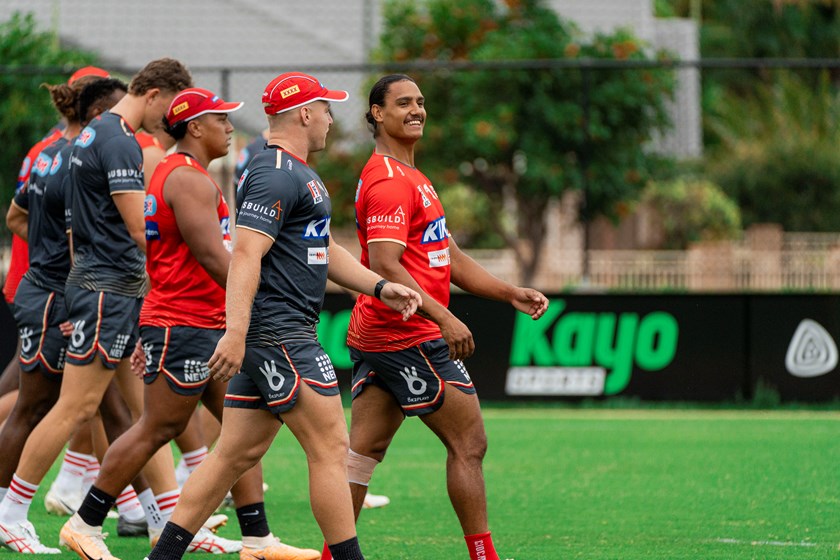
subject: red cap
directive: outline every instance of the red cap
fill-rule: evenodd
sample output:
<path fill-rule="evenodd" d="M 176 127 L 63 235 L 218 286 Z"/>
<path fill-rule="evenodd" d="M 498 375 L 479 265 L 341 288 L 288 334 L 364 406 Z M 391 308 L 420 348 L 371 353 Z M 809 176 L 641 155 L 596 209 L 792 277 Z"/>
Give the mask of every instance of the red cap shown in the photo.
<path fill-rule="evenodd" d="M 346 101 L 349 97 L 348 91 L 339 90 L 330 90 L 326 88 L 314 77 L 300 72 L 292 72 L 279 75 L 269 83 L 262 95 L 262 100 L 266 114 L 278 114 L 301 106 L 314 101 L 320 100 L 340 102 Z"/>
<path fill-rule="evenodd" d="M 88 76 L 94 76 L 102 78 L 111 78 L 110 74 L 106 71 L 100 68 L 93 66 L 87 66 L 79 69 L 70 76 L 67 83 L 71 85 L 80 78 Z"/>
<path fill-rule="evenodd" d="M 166 117 L 167 122 L 171 126 L 191 120 L 207 113 L 229 113 L 237 110 L 242 107 L 243 102 L 227 102 L 209 90 L 201 88 L 188 88 L 177 94 L 170 105 Z"/>

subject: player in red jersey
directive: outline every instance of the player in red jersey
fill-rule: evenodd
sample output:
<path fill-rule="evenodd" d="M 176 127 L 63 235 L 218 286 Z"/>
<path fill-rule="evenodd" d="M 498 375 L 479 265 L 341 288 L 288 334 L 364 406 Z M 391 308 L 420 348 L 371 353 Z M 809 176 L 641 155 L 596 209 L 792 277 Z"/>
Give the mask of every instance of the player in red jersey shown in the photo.
<path fill-rule="evenodd" d="M 422 294 L 422 310 L 406 322 L 371 296 L 360 295 L 351 315 L 348 340 L 354 362 L 353 393 L 348 474 L 357 517 L 374 468 L 384 457 L 388 446 L 406 416 L 418 416 L 441 439 L 447 450 L 447 490 L 465 536 L 471 559 L 497 560 L 488 525 L 482 463 L 487 444 L 478 398 L 469 374 L 461 360 L 473 354 L 474 344 L 470 329 L 448 310 L 450 282 L 472 294 L 506 302 L 537 320 L 547 310 L 548 300 L 539 291 L 514 286 L 493 276 L 460 250 L 448 233 L 444 210 L 431 181 L 415 167 L 414 148 L 422 136 L 426 117 L 423 95 L 413 79 L 404 75 L 386 75 L 370 90 L 368 120 L 374 130 L 375 150 L 362 172 L 356 196 L 357 233 L 362 249 L 362 263 L 388 280 L 403 283 Z"/>
<path fill-rule="evenodd" d="M 166 118 L 169 133 L 178 140 L 177 152 L 163 159 L 153 174 L 145 200 L 147 269 L 152 285 L 140 315 L 141 336 L 145 353 L 145 408 L 141 420 L 113 443 L 104 457 L 100 473 L 78 511 L 62 528 L 62 540 L 98 543 L 94 549 L 81 546 L 73 549 L 84 559 L 91 555 L 108 556 L 100 529 L 120 490 L 126 486 L 149 459 L 185 428 L 199 400 L 220 419 L 226 383 L 210 380 L 206 364 L 225 328 L 225 287 L 230 259 L 229 212 L 221 191 L 205 170 L 211 161 L 227 154 L 233 129 L 227 114 L 240 108 L 242 103 L 228 103 L 206 89 L 192 88 L 180 92 L 173 100 Z M 281 543 L 269 531 L 263 502 L 261 469 L 257 466 L 242 477 L 233 490 L 244 543 L 243 556 L 253 555 L 272 560 L 300 560 L 318 558 L 317 550 L 302 550 Z M 210 535 L 206 529 L 201 529 L 188 550 L 223 553 L 240 551 L 242 544 Z"/>

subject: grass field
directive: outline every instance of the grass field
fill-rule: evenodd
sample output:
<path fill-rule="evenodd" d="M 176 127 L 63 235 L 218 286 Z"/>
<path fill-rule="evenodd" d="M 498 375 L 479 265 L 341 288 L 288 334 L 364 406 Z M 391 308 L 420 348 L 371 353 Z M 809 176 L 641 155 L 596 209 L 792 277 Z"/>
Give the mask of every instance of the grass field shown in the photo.
<path fill-rule="evenodd" d="M 586 559 L 650 560 L 839 559 L 840 534 L 840 412 L 796 411 L 607 410 L 490 408 L 484 410 L 491 448 L 485 463 L 491 527 L 501 558 L 521 560 Z M 385 462 L 376 471 L 370 491 L 389 495 L 393 503 L 384 509 L 364 511 L 359 523 L 359 537 L 368 560 L 455 560 L 468 558 L 457 522 L 445 493 L 443 448 L 418 420 L 408 420 L 399 433 Z M 287 431 L 282 431 L 264 463 L 269 517 L 273 530 L 288 542 L 320 549 L 321 537 L 308 506 L 304 456 Z M 31 517 L 45 543 L 54 546 L 62 520 L 45 514 L 42 498 L 54 471 L 36 496 Z M 114 521 L 109 520 L 105 528 L 114 535 L 108 541 L 114 555 L 123 559 L 142 559 L 148 550 L 145 539 L 116 538 Z M 220 532 L 233 539 L 239 534 L 233 510 L 230 524 Z M 66 551 L 60 558 L 76 558 Z"/>

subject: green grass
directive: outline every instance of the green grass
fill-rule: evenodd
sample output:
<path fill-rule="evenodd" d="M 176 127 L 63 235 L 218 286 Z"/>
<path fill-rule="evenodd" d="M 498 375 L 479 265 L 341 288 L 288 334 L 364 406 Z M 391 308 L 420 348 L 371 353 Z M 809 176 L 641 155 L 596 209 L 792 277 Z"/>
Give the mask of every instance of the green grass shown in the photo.
<path fill-rule="evenodd" d="M 491 527 L 501 558 L 521 560 L 586 559 L 654 560 L 838 559 L 840 495 L 840 413 L 833 411 L 576 410 L 565 409 L 489 408 L 485 412 L 490 448 L 485 464 Z M 443 447 L 417 419 L 408 420 L 398 435 L 385 462 L 377 470 L 370 491 L 389 495 L 393 503 L 384 509 L 364 511 L 357 530 L 368 560 L 455 560 L 468 558 L 459 527 L 446 496 Z M 291 543 L 320 549 L 321 537 L 308 506 L 304 456 L 286 429 L 279 435 L 264 464 L 269 516 L 273 531 Z M 45 514 L 42 503 L 51 475 L 37 497 L 30 516 L 45 543 L 54 546 L 62 520 Z M 108 538 L 113 554 L 124 559 L 142 559 L 148 549 L 145 539 Z M 220 533 L 235 539 L 239 528 L 234 518 Z M 115 534 L 114 522 L 109 520 L 105 528 Z M 67 552 L 60 558 L 76 558 Z"/>

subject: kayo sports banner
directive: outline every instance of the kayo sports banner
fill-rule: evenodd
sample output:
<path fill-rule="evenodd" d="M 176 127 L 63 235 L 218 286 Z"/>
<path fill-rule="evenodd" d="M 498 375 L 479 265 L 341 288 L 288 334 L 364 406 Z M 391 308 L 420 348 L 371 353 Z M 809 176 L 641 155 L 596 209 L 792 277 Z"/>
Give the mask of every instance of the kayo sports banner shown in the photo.
<path fill-rule="evenodd" d="M 840 296 L 713 295 L 553 295 L 546 315 L 536 322 L 504 304 L 455 293 L 450 308 L 472 330 L 476 343 L 476 354 L 465 362 L 483 400 L 520 400 L 623 396 L 654 400 L 719 401 L 751 397 L 757 384 L 777 390 L 783 401 L 825 401 L 840 398 L 840 371 L 836 341 L 840 341 Z M 326 300 L 318 335 L 337 368 L 343 386 L 348 386 L 351 364 L 344 341 L 352 300 L 344 294 L 329 294 Z"/>

